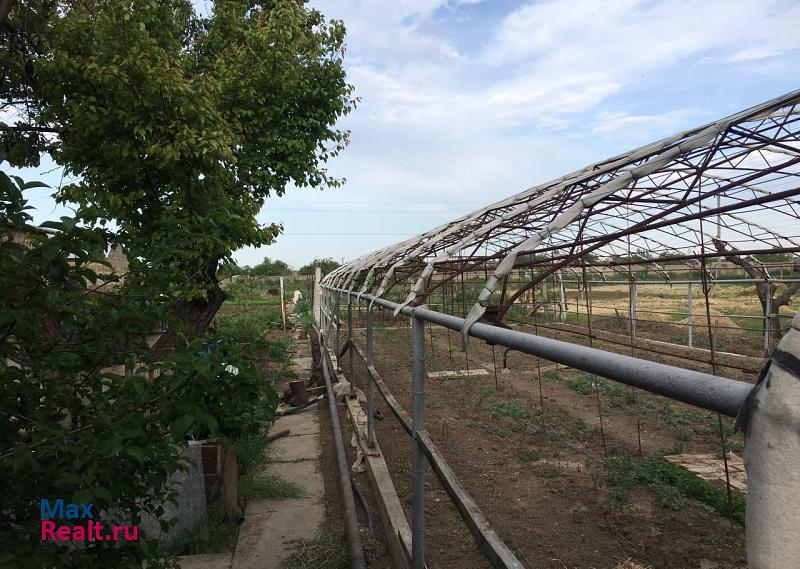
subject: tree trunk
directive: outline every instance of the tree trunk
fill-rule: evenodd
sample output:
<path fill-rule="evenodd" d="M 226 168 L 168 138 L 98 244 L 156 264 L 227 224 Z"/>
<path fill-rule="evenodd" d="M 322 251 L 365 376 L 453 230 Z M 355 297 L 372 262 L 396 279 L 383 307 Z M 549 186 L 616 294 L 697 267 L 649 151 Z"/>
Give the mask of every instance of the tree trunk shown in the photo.
<path fill-rule="evenodd" d="M 796 282 L 790 283 L 780 296 L 775 298 L 777 287 L 771 280 L 770 276 L 765 267 L 749 256 L 743 257 L 737 249 L 718 239 L 712 239 L 717 251 L 723 254 L 725 259 L 743 268 L 753 280 L 761 279 L 766 282 L 755 282 L 756 292 L 762 307 L 763 318 L 762 323 L 762 333 L 766 335 L 767 330 L 769 330 L 769 345 L 766 350 L 768 357 L 782 336 L 779 313 L 781 307 L 787 305 L 791 299 L 800 289 L 800 283 Z M 793 268 L 800 271 L 800 263 L 796 262 Z"/>
<path fill-rule="evenodd" d="M 151 351 L 158 359 L 162 359 L 173 353 L 176 342 L 180 340 L 181 334 L 190 339 L 203 335 L 227 296 L 220 286 L 216 276 L 218 259 L 209 263 L 206 268 L 206 282 L 210 284 L 206 291 L 206 298 L 199 298 L 191 300 L 179 300 L 176 304 L 174 310 L 175 323 L 169 326 L 152 347 Z"/>

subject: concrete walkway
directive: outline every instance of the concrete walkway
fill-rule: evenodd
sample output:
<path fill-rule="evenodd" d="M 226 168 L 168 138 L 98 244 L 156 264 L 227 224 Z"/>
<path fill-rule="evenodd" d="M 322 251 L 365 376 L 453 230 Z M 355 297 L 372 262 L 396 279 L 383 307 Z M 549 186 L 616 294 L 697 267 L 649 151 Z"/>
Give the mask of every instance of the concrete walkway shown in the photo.
<path fill-rule="evenodd" d="M 304 496 L 300 498 L 253 500 L 247 506 L 232 558 L 231 553 L 187 556 L 180 559 L 181 569 L 278 569 L 283 560 L 295 550 L 300 541 L 312 540 L 319 535 L 325 516 L 323 497 L 325 490 L 320 465 L 321 454 L 318 404 L 296 414 L 279 418 L 271 428 L 268 435 L 289 429 L 290 435 L 277 440 L 263 449 L 271 459 L 263 473 L 278 476 L 303 488 Z M 301 379 L 308 381 L 311 377 L 312 359 L 310 340 L 303 331 L 295 328 L 290 369 Z M 290 313 L 289 318 L 294 324 L 296 315 Z"/>
<path fill-rule="evenodd" d="M 267 500 L 256 500 L 249 503 L 245 512 L 245 520 L 241 526 L 232 562 L 232 569 L 277 569 L 285 558 L 293 552 L 300 541 L 312 540 L 319 535 L 325 516 L 323 497 L 325 491 L 320 466 L 321 451 L 318 406 L 314 405 L 296 414 L 279 418 L 270 430 L 271 434 L 289 429 L 290 435 L 277 440 L 266 448 L 271 461 L 264 473 L 279 476 L 300 486 L 304 492 L 303 498 Z M 294 333 L 295 342 L 292 357 L 292 369 L 299 379 L 309 380 L 311 376 L 312 359 L 310 341 L 304 332 L 296 329 Z"/>
<path fill-rule="evenodd" d="M 266 473 L 279 476 L 300 486 L 304 492 L 304 497 L 272 500 L 256 500 L 249 503 L 245 513 L 245 520 L 241 526 L 232 563 L 232 569 L 277 569 L 281 563 L 295 548 L 299 541 L 315 539 L 324 520 L 324 485 L 319 462 L 320 457 L 319 424 L 315 406 L 305 411 L 279 419 L 272 428 L 273 432 L 289 429 L 291 434 L 270 445 L 269 452 L 274 462 L 268 466 Z"/>

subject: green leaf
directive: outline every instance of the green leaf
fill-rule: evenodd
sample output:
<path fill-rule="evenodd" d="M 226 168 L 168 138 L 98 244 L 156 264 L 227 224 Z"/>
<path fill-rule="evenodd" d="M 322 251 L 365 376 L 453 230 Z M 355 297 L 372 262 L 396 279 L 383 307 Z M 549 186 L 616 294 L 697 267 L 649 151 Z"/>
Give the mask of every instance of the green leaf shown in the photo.
<path fill-rule="evenodd" d="M 72 497 L 72 503 L 87 504 L 93 502 L 93 495 L 90 490 L 85 488 L 81 488 L 74 493 Z"/>
<path fill-rule="evenodd" d="M 170 429 L 174 438 L 181 438 L 185 436 L 197 419 L 192 415 L 181 415 L 171 423 Z"/>
<path fill-rule="evenodd" d="M 142 449 L 138 447 L 128 447 L 125 449 L 125 453 L 137 460 L 142 465 L 145 461 L 145 457 L 144 453 Z"/>

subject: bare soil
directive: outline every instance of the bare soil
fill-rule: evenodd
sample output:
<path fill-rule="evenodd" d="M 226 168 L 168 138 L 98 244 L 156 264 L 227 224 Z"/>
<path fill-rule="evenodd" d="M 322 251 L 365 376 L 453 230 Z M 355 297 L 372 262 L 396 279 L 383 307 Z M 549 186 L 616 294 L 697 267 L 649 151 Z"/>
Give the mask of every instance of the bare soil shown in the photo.
<path fill-rule="evenodd" d="M 344 533 L 343 510 L 340 485 L 332 427 L 327 401 L 323 400 L 317 406 L 319 415 L 321 434 L 320 440 L 322 452 L 321 467 L 325 488 L 325 504 L 326 518 L 323 532 L 342 535 L 341 548 L 347 549 L 346 537 Z M 378 504 L 366 474 L 359 474 L 354 478 L 367 499 L 373 514 L 374 522 L 372 535 L 367 530 L 367 516 L 355 498 L 363 537 L 362 544 L 369 560 L 371 569 L 393 569 L 387 553 L 384 530 L 380 518 Z M 339 407 L 339 418 L 348 455 L 349 465 L 355 460 L 355 454 L 349 444 L 352 433 L 352 427 L 346 417 L 346 409 Z"/>
<path fill-rule="evenodd" d="M 489 376 L 427 380 L 427 428 L 451 465 L 500 536 L 529 567 L 610 569 L 628 561 L 655 568 L 713 568 L 745 567 L 743 528 L 720 516 L 701 503 L 688 500 L 677 505 L 642 485 L 623 493 L 610 482 L 605 456 L 661 456 L 667 451 L 714 453 L 722 448 L 716 415 L 609 382 L 603 383 L 573 370 L 555 369 L 554 363 L 517 353 L 508 355 L 509 372 L 494 375 L 492 347 L 472 339 L 469 356 L 459 351 L 460 337 L 437 327 L 426 339 L 428 371 L 489 368 Z M 426 481 L 426 519 L 428 567 L 484 568 L 489 566 L 430 469 Z M 378 321 L 375 337 L 375 366 L 405 409 L 411 409 L 409 333 L 402 324 Z M 410 516 L 410 440 L 379 397 L 384 420 L 376 423 L 377 435 L 401 499 Z M 356 384 L 362 387 L 365 371 L 359 363 Z M 499 367 L 502 360 L 502 348 L 496 346 L 494 356 Z M 742 446 L 737 434 L 729 441 L 736 451 Z M 681 355 L 659 357 L 671 364 Z M 725 421 L 725 433 L 730 436 L 730 421 Z M 537 367 L 551 370 L 538 376 Z"/>

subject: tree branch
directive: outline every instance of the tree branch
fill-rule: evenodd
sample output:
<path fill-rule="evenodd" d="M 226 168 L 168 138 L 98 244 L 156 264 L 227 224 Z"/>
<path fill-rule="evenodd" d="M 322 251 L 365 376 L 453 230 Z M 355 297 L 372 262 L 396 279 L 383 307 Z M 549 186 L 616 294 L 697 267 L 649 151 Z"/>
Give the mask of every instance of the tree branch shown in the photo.
<path fill-rule="evenodd" d="M 725 259 L 734 264 L 744 269 L 750 277 L 755 280 L 760 279 L 769 280 L 769 275 L 765 269 L 746 257 L 742 257 L 741 253 L 735 248 L 716 238 L 712 238 L 712 242 L 719 253 L 723 254 Z M 765 304 L 767 295 L 771 295 L 771 291 L 768 287 L 768 283 L 764 282 L 756 282 L 755 284 L 758 296 L 761 300 L 762 304 Z"/>
<path fill-rule="evenodd" d="M 12 8 L 16 0 L 0 0 L 0 27 L 5 23 Z"/>

